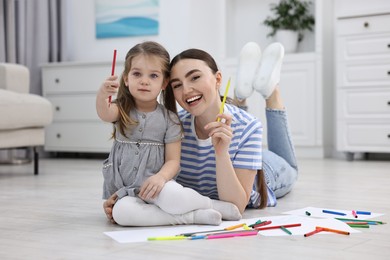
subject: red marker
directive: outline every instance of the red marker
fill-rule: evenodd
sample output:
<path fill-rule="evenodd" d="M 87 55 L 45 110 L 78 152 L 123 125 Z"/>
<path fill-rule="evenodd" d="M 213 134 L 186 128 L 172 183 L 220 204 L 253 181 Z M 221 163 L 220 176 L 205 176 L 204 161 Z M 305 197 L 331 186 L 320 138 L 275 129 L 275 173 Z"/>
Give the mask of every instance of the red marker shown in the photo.
<path fill-rule="evenodd" d="M 113 76 L 115 72 L 116 56 L 117 51 L 115 48 L 114 50 L 112 63 L 112 67 L 111 76 Z M 111 104 L 112 97 L 110 95 L 109 98 L 109 104 Z"/>

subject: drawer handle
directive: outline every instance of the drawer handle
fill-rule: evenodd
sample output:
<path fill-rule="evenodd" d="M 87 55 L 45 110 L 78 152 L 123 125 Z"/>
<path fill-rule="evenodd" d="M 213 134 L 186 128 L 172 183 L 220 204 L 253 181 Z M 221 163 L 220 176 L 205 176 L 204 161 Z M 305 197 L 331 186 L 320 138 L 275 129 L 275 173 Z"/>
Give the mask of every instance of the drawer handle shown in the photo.
<path fill-rule="evenodd" d="M 57 77 L 55 80 L 55 84 L 56 82 L 58 84 L 60 81 L 59 77 L 58 79 Z"/>
<path fill-rule="evenodd" d="M 58 106 L 56 106 L 55 110 L 58 111 L 60 111 L 60 107 Z"/>
<path fill-rule="evenodd" d="M 390 134 L 389 134 L 387 136 L 390 140 Z"/>
<path fill-rule="evenodd" d="M 56 136 L 57 138 L 61 138 L 61 134 L 58 133 Z"/>
<path fill-rule="evenodd" d="M 369 23 L 368 22 L 364 22 L 364 26 L 365 28 L 369 27 Z"/>
<path fill-rule="evenodd" d="M 388 44 L 387 47 L 390 48 L 390 44 Z"/>

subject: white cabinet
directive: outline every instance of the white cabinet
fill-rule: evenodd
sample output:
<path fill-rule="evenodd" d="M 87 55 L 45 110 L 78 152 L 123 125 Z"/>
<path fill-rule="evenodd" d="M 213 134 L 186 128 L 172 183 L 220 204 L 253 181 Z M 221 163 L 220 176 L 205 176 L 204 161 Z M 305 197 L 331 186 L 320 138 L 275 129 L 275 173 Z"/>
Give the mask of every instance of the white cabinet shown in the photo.
<path fill-rule="evenodd" d="M 390 152 L 390 25 L 390 2 L 382 0 L 361 1 L 359 8 L 349 8 L 356 5 L 354 0 L 342 0 L 335 3 L 336 17 L 336 35 L 335 39 L 336 49 L 336 83 L 337 105 L 337 150 L 347 153 L 347 159 L 352 160 L 355 152 Z"/>
<path fill-rule="evenodd" d="M 111 135 L 113 129 L 111 124 L 105 123 L 98 118 L 95 107 L 95 99 L 97 91 L 104 79 L 110 75 L 111 69 L 111 63 L 98 63 L 57 63 L 47 64 L 42 66 L 43 91 L 44 96 L 49 99 L 53 106 L 54 119 L 52 124 L 46 128 L 45 135 L 45 150 L 59 152 L 89 152 L 94 153 L 105 152 L 109 152 L 112 144 Z M 116 67 L 118 72 L 122 70 L 119 65 Z"/>
<path fill-rule="evenodd" d="M 323 157 L 329 155 L 332 151 L 333 131 L 334 127 L 332 122 L 334 102 L 333 93 L 333 70 L 332 66 L 333 60 L 333 22 L 331 13 L 333 9 L 333 1 L 313 0 L 312 11 L 315 17 L 315 25 L 314 32 L 307 32 L 303 41 L 300 45 L 298 52 L 286 54 L 282 68 L 280 87 L 283 99 L 286 106 L 293 140 L 298 156 L 307 157 Z M 227 0 L 225 8 L 226 14 L 225 21 L 226 42 L 224 48 L 228 58 L 221 63 L 221 68 L 226 82 L 229 77 L 234 78 L 236 71 L 238 57 L 240 49 L 247 41 L 257 41 L 263 49 L 274 40 L 266 37 L 269 31 L 262 23 L 267 16 L 271 15 L 270 4 L 279 2 L 275 0 L 262 1 L 254 0 L 244 1 L 234 0 Z M 247 100 L 250 113 L 256 115 L 265 125 L 265 103 L 260 94 L 256 93 Z M 229 93 L 233 97 L 233 89 Z"/>

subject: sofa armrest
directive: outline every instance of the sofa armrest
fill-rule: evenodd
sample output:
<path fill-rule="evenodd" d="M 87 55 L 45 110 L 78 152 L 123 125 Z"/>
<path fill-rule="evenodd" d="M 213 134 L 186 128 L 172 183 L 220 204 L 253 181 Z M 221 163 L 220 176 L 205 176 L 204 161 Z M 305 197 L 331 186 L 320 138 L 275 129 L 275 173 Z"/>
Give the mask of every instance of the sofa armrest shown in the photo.
<path fill-rule="evenodd" d="M 29 70 L 26 66 L 18 64 L 4 63 L 0 63 L 0 89 L 8 90 L 20 93 L 29 93 L 30 75 Z"/>

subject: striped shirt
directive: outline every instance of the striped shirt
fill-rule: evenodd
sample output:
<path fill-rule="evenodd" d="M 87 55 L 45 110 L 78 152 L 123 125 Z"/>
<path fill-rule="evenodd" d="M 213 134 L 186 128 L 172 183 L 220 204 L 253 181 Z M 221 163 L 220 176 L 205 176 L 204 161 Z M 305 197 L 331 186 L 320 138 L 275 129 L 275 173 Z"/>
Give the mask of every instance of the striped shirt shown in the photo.
<path fill-rule="evenodd" d="M 181 110 L 178 114 L 183 125 L 184 133 L 184 138 L 182 141 L 181 164 L 181 171 L 176 180 L 182 185 L 193 189 L 205 196 L 215 199 L 219 199 L 218 194 L 216 180 L 215 151 L 210 138 L 203 140 L 197 138 L 194 126 L 194 117 L 185 110 Z M 225 104 L 225 113 L 232 115 L 232 122 L 231 127 L 233 131 L 233 137 L 229 148 L 229 152 L 233 167 L 242 169 L 257 170 L 262 168 L 262 133 L 263 131 L 261 123 L 256 118 L 244 111 L 232 105 Z M 254 184 L 254 189 L 252 192 L 250 201 L 248 205 L 254 207 L 258 206 L 260 201 L 259 195 Z M 275 197 L 272 191 L 268 188 L 269 197 Z"/>

